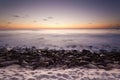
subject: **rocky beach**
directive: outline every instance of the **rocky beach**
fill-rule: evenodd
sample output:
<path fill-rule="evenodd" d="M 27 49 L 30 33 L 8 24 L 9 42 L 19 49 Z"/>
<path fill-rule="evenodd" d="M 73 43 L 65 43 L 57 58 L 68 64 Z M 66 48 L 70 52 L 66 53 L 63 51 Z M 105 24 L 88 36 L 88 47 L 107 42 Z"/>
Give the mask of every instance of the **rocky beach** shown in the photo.
<path fill-rule="evenodd" d="M 45 68 L 33 70 L 26 68 L 21 68 L 20 66 L 16 65 L 11 65 L 13 66 L 9 66 L 4 68 L 0 68 L 0 80 L 120 80 L 120 69 L 114 69 L 107 71 L 103 69 L 96 69 L 80 68 L 75 68 L 63 69 L 59 68 L 45 69 Z"/>
<path fill-rule="evenodd" d="M 0 0 L 0 80 L 120 80 L 120 0 Z"/>
<path fill-rule="evenodd" d="M 88 50 L 84 49 L 79 51 L 80 50 L 63 50 L 47 49 L 49 48 L 43 49 L 38 49 L 35 47 L 27 48 L 29 47 L 17 47 L 11 48 L 1 47 L 0 50 L 0 80 L 119 80 L 120 78 L 120 51 L 115 49 L 114 49 L 110 51 L 104 50 L 102 49 L 97 52 L 95 52 Z"/>
<path fill-rule="evenodd" d="M 65 30 L 64 29 L 60 30 L 55 30 L 43 29 L 41 30 L 6 30 L 0 31 L 0 80 L 120 80 L 120 42 L 120 30 L 112 29 L 77 29 L 73 30 L 69 29 Z"/>

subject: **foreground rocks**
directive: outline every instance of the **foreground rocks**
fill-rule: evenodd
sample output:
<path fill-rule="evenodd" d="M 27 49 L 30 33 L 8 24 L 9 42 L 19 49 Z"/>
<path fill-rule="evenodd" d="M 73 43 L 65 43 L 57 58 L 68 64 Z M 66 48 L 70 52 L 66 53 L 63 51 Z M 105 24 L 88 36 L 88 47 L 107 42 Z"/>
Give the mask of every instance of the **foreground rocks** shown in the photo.
<path fill-rule="evenodd" d="M 35 47 L 29 48 L 25 47 L 23 48 L 19 47 L 9 48 L 2 47 L 1 49 L 0 47 L 0 67 L 4 67 L 15 64 L 20 65 L 22 67 L 28 67 L 34 69 L 35 69 L 39 67 L 49 68 L 60 67 L 64 68 L 79 67 L 94 68 L 98 68 L 102 69 L 109 70 L 113 68 L 120 68 L 120 51 L 116 50 L 109 51 L 103 50 L 98 51 L 100 52 L 92 52 L 88 50 L 83 49 L 82 51 L 74 50 L 62 50 L 46 49 L 36 49 Z"/>
<path fill-rule="evenodd" d="M 40 69 L 32 70 L 28 68 L 22 68 L 18 65 L 12 65 L 4 68 L 0 68 L 0 80 L 120 80 L 120 69 L 114 69 L 107 71 L 103 69 L 96 69 L 80 68 L 72 68 L 64 69 L 58 68 L 46 69 L 48 68 Z"/>

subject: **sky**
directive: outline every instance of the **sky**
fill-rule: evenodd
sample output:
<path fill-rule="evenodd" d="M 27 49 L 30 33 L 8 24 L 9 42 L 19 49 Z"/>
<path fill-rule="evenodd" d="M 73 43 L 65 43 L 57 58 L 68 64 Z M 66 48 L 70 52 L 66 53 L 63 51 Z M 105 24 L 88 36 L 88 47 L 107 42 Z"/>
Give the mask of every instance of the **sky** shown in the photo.
<path fill-rule="evenodd" d="M 116 28 L 120 26 L 120 0 L 0 0 L 0 29 L 33 29 L 52 28 L 73 28 Z"/>

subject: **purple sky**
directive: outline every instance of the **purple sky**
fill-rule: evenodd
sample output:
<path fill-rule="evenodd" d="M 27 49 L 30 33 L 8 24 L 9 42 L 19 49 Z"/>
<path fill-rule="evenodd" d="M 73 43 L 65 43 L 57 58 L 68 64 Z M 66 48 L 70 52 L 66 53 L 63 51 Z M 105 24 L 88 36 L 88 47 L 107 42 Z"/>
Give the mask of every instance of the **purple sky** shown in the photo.
<path fill-rule="evenodd" d="M 0 28 L 15 28 L 19 27 L 24 28 L 24 27 L 31 28 L 35 27 L 36 28 L 70 28 L 68 27 L 75 28 L 83 28 L 98 27 L 102 27 L 100 28 L 107 27 L 116 27 L 120 26 L 120 0 L 0 0 Z"/>

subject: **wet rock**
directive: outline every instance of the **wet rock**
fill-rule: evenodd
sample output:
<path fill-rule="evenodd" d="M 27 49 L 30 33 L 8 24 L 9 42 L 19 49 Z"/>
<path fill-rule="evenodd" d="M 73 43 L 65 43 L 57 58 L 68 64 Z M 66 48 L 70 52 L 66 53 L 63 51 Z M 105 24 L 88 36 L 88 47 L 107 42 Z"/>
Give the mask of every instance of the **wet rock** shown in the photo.
<path fill-rule="evenodd" d="M 92 64 L 89 64 L 84 67 L 92 69 L 97 69 L 98 67 Z"/>
<path fill-rule="evenodd" d="M 62 74 L 60 73 L 55 74 L 58 76 L 62 76 Z"/>
<path fill-rule="evenodd" d="M 18 78 L 14 77 L 13 77 L 8 80 L 18 80 Z"/>
<path fill-rule="evenodd" d="M 73 79 L 80 78 L 77 76 L 72 76 Z"/>
<path fill-rule="evenodd" d="M 59 78 L 58 77 L 53 75 L 51 76 L 50 77 L 50 78 L 55 79 Z"/>
<path fill-rule="evenodd" d="M 4 61 L 6 62 L 1 62 L 0 65 L 0 67 L 5 67 L 10 65 L 17 64 L 19 62 L 17 61 Z"/>
<path fill-rule="evenodd" d="M 85 78 L 81 78 L 81 80 L 90 80 L 90 78 L 88 77 L 83 77 Z"/>
<path fill-rule="evenodd" d="M 111 70 L 113 68 L 120 68 L 120 52 L 118 51 L 113 51 L 109 52 L 106 50 L 101 50 L 98 52 L 92 52 L 89 50 L 83 49 L 82 51 L 76 50 L 63 50 L 47 49 L 37 49 L 34 47 L 29 48 L 25 47 L 18 47 L 10 48 L 10 49 L 3 47 L 5 48 L 0 48 L 0 67 L 8 66 L 13 64 L 17 64 L 21 66 L 22 67 L 32 68 L 34 70 L 40 67 L 48 68 L 59 67 L 65 68 L 80 67 L 94 68 L 98 68 L 107 70 Z"/>
<path fill-rule="evenodd" d="M 67 79 L 70 78 L 69 75 L 66 74 L 62 74 L 63 77 Z"/>
<path fill-rule="evenodd" d="M 48 74 L 54 74 L 52 72 L 48 72 Z"/>
<path fill-rule="evenodd" d="M 61 78 L 57 79 L 60 80 L 65 80 L 67 79 Z"/>
<path fill-rule="evenodd" d="M 26 79 L 29 80 L 37 80 L 34 78 L 28 78 L 30 79 Z"/>
<path fill-rule="evenodd" d="M 105 76 L 110 76 L 108 73 L 104 72 L 100 75 Z"/>
<path fill-rule="evenodd" d="M 36 76 L 37 80 L 41 80 L 43 78 L 49 79 L 51 77 L 47 75 L 42 74 L 44 75 Z"/>

